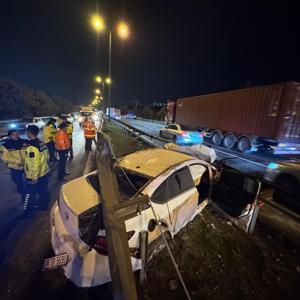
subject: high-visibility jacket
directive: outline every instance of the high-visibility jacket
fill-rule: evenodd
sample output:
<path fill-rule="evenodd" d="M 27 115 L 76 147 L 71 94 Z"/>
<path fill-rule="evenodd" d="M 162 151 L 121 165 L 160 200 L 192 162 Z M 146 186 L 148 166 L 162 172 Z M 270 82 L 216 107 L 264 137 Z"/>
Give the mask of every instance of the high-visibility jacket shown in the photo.
<path fill-rule="evenodd" d="M 73 124 L 71 122 L 67 122 L 67 131 L 66 131 L 69 138 L 72 139 L 73 129 Z"/>
<path fill-rule="evenodd" d="M 54 142 L 55 141 L 55 137 L 57 130 L 54 124 L 51 123 L 47 125 L 44 128 L 44 140 L 46 144 L 50 142 Z"/>
<path fill-rule="evenodd" d="M 24 161 L 26 154 L 26 149 L 29 143 L 29 140 L 21 139 L 21 138 L 16 141 L 12 139 L 8 139 L 0 148 L 0 156 L 3 162 L 7 164 L 8 167 L 12 169 L 21 170 L 23 169 Z"/>
<path fill-rule="evenodd" d="M 84 137 L 87 138 L 95 138 L 96 134 L 96 128 L 94 122 L 87 120 L 88 121 L 84 122 L 83 126 L 84 132 Z"/>
<path fill-rule="evenodd" d="M 58 130 L 55 137 L 55 149 L 59 151 L 64 150 L 66 150 L 70 149 L 70 140 L 67 134 L 67 133 L 60 129 L 58 129 Z"/>
<path fill-rule="evenodd" d="M 27 179 L 36 180 L 46 175 L 49 171 L 49 164 L 48 166 L 49 159 L 49 155 L 47 146 L 41 141 L 38 138 L 34 140 L 30 140 L 29 145 L 26 150 L 25 164 L 24 166 L 25 174 Z"/>

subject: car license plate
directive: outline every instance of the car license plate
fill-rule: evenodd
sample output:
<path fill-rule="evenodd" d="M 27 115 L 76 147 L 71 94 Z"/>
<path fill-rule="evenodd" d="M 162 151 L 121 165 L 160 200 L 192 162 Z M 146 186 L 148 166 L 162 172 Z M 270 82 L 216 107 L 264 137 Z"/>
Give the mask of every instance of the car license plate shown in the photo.
<path fill-rule="evenodd" d="M 44 261 L 43 269 L 45 270 L 49 270 L 54 269 L 58 267 L 63 266 L 67 264 L 69 255 L 67 253 L 63 253 L 53 257 L 47 258 Z"/>

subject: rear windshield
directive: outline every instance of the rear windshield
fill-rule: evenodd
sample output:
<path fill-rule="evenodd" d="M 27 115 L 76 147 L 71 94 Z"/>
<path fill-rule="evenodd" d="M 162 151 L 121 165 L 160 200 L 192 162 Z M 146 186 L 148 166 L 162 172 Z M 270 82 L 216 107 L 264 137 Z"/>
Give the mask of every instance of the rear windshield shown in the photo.
<path fill-rule="evenodd" d="M 22 118 L 22 121 L 25 122 L 33 122 L 33 118 Z"/>
<path fill-rule="evenodd" d="M 121 196 L 121 200 L 125 200 L 129 199 L 136 194 L 136 190 L 138 190 L 148 182 L 149 178 L 144 177 L 138 174 L 134 174 L 127 172 L 126 173 L 127 176 L 130 181 L 134 186 L 134 187 L 130 184 L 123 172 L 119 169 L 117 169 L 116 172 L 117 179 L 119 187 L 120 194 Z M 99 188 L 98 175 L 96 172 L 96 174 L 92 174 L 88 176 L 87 175 L 87 180 L 92 187 L 99 193 L 100 192 Z"/>

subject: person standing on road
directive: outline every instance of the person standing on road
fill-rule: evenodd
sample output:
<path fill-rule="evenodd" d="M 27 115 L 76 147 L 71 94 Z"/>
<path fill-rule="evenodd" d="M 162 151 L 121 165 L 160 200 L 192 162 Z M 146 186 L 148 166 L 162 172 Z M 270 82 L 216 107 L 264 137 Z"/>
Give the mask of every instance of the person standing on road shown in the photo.
<path fill-rule="evenodd" d="M 56 123 L 56 119 L 52 118 L 48 121 L 48 122 L 44 128 L 44 140 L 49 152 L 50 158 L 50 162 L 54 162 L 56 161 L 55 154 L 55 139 L 56 131 L 57 131 L 55 123 Z"/>
<path fill-rule="evenodd" d="M 36 204 L 36 199 L 38 195 L 38 207 L 43 210 L 47 210 L 49 201 L 48 182 L 49 162 L 49 154 L 48 149 L 44 142 L 40 141 L 38 138 L 39 128 L 34 125 L 28 125 L 27 130 L 27 135 L 30 140 L 27 148 L 26 149 L 26 154 L 24 167 L 26 179 L 26 183 L 24 201 L 24 214 L 31 216 L 33 208 Z"/>
<path fill-rule="evenodd" d="M 85 150 L 88 151 L 92 151 L 92 142 L 95 138 L 96 134 L 96 129 L 94 121 L 90 118 L 87 118 L 84 123 L 83 125 L 85 141 Z"/>
<path fill-rule="evenodd" d="M 56 134 L 55 141 L 55 149 L 57 150 L 59 158 L 58 180 L 64 180 L 64 176 L 70 174 L 65 171 L 65 170 L 68 153 L 70 149 L 70 142 L 69 138 L 67 134 L 67 127 L 66 123 L 63 122 L 59 127 L 59 128 Z"/>
<path fill-rule="evenodd" d="M 68 120 L 66 116 L 63 116 L 62 119 L 62 123 L 65 123 L 67 128 L 66 131 L 67 134 L 69 138 L 70 142 L 70 151 L 69 149 L 70 157 L 68 158 L 73 159 L 73 145 L 72 141 L 73 127 L 73 123 L 69 121 Z"/>
<path fill-rule="evenodd" d="M 23 198 L 24 188 L 24 181 L 23 177 L 24 171 L 24 161 L 26 154 L 25 154 L 29 141 L 21 138 L 20 137 L 18 130 L 10 129 L 8 132 L 9 139 L 0 147 L 0 156 L 2 161 L 7 165 L 10 170 L 11 180 L 15 184 L 17 191 Z"/>

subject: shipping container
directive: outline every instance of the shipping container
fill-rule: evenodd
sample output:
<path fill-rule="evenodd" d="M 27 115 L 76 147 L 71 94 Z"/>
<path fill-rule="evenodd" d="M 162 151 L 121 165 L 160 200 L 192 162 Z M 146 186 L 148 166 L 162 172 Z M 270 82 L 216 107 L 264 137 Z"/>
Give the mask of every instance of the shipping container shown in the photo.
<path fill-rule="evenodd" d="M 250 149 L 261 147 L 267 148 L 275 146 L 278 144 L 284 147 L 299 148 L 300 142 L 300 83 L 296 82 L 287 82 L 282 83 L 212 94 L 179 99 L 176 102 L 176 109 L 173 102 L 168 104 L 168 120 L 172 120 L 179 124 L 199 129 L 204 129 L 211 132 L 212 141 L 216 144 L 231 148 L 237 147 L 241 151 L 249 150 L 249 141 L 251 145 Z M 173 118 L 169 116 L 173 114 Z"/>

